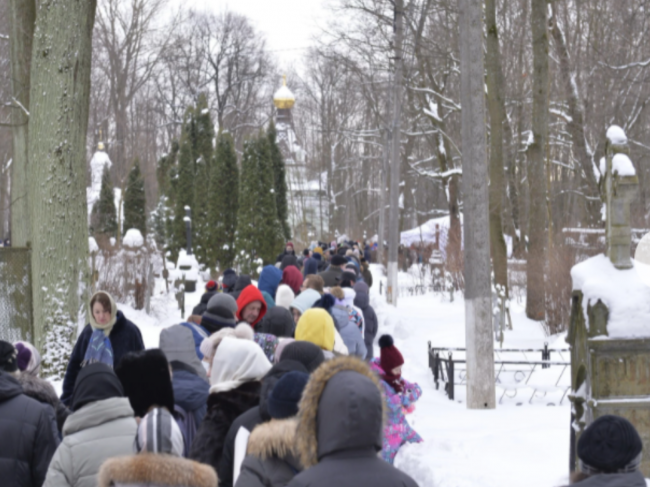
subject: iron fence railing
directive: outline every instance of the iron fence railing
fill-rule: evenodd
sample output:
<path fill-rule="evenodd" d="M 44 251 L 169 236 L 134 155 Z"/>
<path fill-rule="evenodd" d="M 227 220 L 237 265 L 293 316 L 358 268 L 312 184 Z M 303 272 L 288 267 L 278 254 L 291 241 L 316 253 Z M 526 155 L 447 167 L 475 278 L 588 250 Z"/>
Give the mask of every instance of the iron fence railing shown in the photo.
<path fill-rule="evenodd" d="M 528 402 L 532 402 L 535 397 L 543 397 L 550 392 L 561 392 L 560 405 L 571 387 L 560 383 L 567 369 L 571 365 L 569 360 L 565 360 L 564 354 L 569 353 L 569 349 L 550 349 L 546 343 L 543 349 L 495 349 L 495 383 L 502 392 L 499 400 L 500 404 L 505 396 L 514 398 L 519 391 L 526 390 L 532 393 Z M 432 347 L 430 341 L 428 345 L 429 368 L 431 369 L 437 391 L 442 381 L 446 393 L 450 400 L 455 400 L 455 386 L 466 384 L 466 359 L 454 357 L 454 353 L 463 354 L 467 351 L 463 348 L 452 348 Z M 557 369 L 557 375 L 551 384 L 544 384 L 534 381 L 533 376 L 543 369 Z M 531 354 L 541 355 L 541 359 L 528 358 Z M 559 355 L 560 360 L 552 360 L 552 354 Z"/>

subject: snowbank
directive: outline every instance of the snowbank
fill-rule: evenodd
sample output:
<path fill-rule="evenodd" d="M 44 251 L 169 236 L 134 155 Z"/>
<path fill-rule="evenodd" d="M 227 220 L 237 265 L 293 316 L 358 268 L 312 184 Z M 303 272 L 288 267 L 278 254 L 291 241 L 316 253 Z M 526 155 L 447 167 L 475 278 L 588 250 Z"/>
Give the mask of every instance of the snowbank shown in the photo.
<path fill-rule="evenodd" d="M 144 239 L 140 230 L 134 228 L 128 229 L 123 239 L 123 245 L 127 247 L 136 248 L 142 247 L 144 243 Z"/>
<path fill-rule="evenodd" d="M 609 313 L 608 332 L 610 338 L 625 338 L 650 337 L 650 287 L 644 284 L 638 273 L 644 271 L 640 269 L 619 270 L 615 268 L 611 262 L 603 253 L 578 264 L 572 268 L 571 273 L 573 284 L 573 289 L 582 291 L 584 312 L 587 317 L 587 304 L 594 305 L 599 299 L 608 307 Z M 636 268 L 643 264 L 633 261 Z"/>

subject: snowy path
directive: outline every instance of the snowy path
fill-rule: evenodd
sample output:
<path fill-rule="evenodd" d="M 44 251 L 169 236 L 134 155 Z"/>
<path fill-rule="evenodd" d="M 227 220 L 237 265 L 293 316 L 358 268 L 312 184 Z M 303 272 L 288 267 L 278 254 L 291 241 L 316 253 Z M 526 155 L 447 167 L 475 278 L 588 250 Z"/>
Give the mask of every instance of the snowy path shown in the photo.
<path fill-rule="evenodd" d="M 411 426 L 425 439 L 424 443 L 405 446 L 396 457 L 396 465 L 415 478 L 420 486 L 453 487 L 518 487 L 523 483 L 535 487 L 554 487 L 568 484 L 568 466 L 570 407 L 567 398 L 559 405 L 560 393 L 544 398 L 536 398 L 529 404 L 530 394 L 522 391 L 514 399 L 506 398 L 492 411 L 469 411 L 464 404 L 465 391 L 463 386 L 456 386 L 456 401 L 450 401 L 442 390 L 437 391 L 428 365 L 427 342 L 443 347 L 464 347 L 464 303 L 460 300 L 450 303 L 433 294 L 411 297 L 400 297 L 397 308 L 386 305 L 379 293 L 378 285 L 373 285 L 371 302 L 377 311 L 380 322 L 380 333 L 392 333 L 406 360 L 403 375 L 410 381 L 417 381 L 423 389 L 423 395 L 417 404 L 415 412 L 408 417 Z M 540 325 L 526 319 L 522 307 L 513 304 L 514 331 L 507 332 L 504 347 L 519 348 L 543 348 L 545 340 L 553 348 L 566 348 L 563 337 L 545 337 Z M 542 374 L 536 381 L 554 380 Z M 400 275 L 400 283 L 409 276 Z M 568 371 L 563 379 L 569 380 Z M 500 395 L 497 389 L 497 401 Z"/>

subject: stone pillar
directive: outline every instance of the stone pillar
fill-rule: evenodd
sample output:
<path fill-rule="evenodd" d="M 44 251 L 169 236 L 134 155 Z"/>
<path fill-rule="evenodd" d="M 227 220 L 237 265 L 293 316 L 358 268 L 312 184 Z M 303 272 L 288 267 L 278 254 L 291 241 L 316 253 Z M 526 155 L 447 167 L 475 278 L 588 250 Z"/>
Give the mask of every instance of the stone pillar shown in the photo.
<path fill-rule="evenodd" d="M 633 267 L 630 254 L 631 232 L 630 205 L 636 195 L 638 186 L 638 178 L 629 157 L 629 149 L 626 136 L 620 127 L 612 126 L 607 133 L 605 167 L 601 167 L 601 185 L 601 195 L 606 206 L 606 231 L 607 247 L 606 254 L 617 269 L 628 269 Z"/>

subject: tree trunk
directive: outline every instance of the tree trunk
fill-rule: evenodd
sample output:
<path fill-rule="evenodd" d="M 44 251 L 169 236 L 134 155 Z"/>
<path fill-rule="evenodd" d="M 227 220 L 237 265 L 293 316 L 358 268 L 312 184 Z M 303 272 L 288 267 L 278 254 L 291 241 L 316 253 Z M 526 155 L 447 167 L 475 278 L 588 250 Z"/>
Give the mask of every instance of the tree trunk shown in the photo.
<path fill-rule="evenodd" d="M 395 70 L 393 82 L 392 141 L 390 183 L 389 232 L 387 287 L 386 297 L 389 304 L 397 306 L 398 290 L 398 249 L 400 241 L 399 222 L 399 202 L 400 180 L 401 148 L 401 125 L 402 89 L 403 76 L 402 69 L 403 64 L 402 51 L 404 7 L 403 0 L 395 0 L 394 5 L 395 25 L 394 48 L 394 56 Z"/>
<path fill-rule="evenodd" d="M 507 261 L 507 248 L 503 233 L 502 215 L 505 192 L 504 175 L 503 126 L 506 117 L 503 90 L 504 84 L 500 57 L 498 33 L 495 10 L 495 0 L 485 0 L 487 38 L 486 42 L 487 96 L 487 103 L 490 121 L 489 197 L 490 225 L 490 237 L 492 261 L 496 285 L 503 287 L 507 296 L 508 288 Z"/>
<path fill-rule="evenodd" d="M 85 143 L 88 119 L 93 24 L 97 0 L 58 0 L 39 3 L 34 40 L 30 97 L 31 109 L 29 132 L 30 177 L 29 192 L 32 210 L 32 263 L 34 322 L 40 326 L 46 324 L 45 335 L 36 334 L 36 346 L 44 351 L 47 364 L 64 361 L 66 357 L 56 356 L 56 348 L 66 339 L 70 340 L 81 320 L 85 320 L 85 295 L 87 291 L 88 263 L 88 229 L 87 224 Z"/>
<path fill-rule="evenodd" d="M 526 314 L 531 319 L 541 321 L 545 316 L 545 256 L 547 212 L 546 197 L 546 189 L 547 185 L 545 160 L 548 128 L 548 91 L 549 81 L 547 15 L 547 1 L 532 1 L 531 18 L 533 53 L 533 85 L 532 142 L 528 148 L 528 180 L 530 201 L 528 227 L 527 290 Z"/>
<path fill-rule="evenodd" d="M 583 110 L 577 89 L 577 82 L 575 74 L 572 70 L 563 32 L 557 23 L 557 19 L 554 14 L 554 22 L 551 30 L 559 60 L 560 74 L 566 92 L 568 108 L 568 114 L 570 119 L 567 123 L 567 127 L 572 139 L 572 151 L 574 156 L 579 163 L 581 170 L 577 171 L 583 181 L 581 190 L 586 196 L 585 206 L 587 210 L 587 224 L 592 225 L 597 224 L 600 219 L 601 200 L 599 194 L 598 184 L 594 171 L 593 155 L 588 149 L 585 135 Z M 585 220 L 578 215 L 573 215 L 574 218 L 578 217 L 580 222 Z"/>
<path fill-rule="evenodd" d="M 467 376 L 467 408 L 472 409 L 495 409 L 494 353 L 493 349 L 490 265 L 488 192 L 487 185 L 488 177 L 487 170 L 483 50 L 482 0 L 459 0 L 461 85 L 461 118 L 464 216 L 465 286 L 465 309 Z"/>
<path fill-rule="evenodd" d="M 28 129 L 30 100 L 29 96 L 30 84 L 30 72 L 32 49 L 32 44 L 36 14 L 35 0 L 11 0 L 12 29 L 11 36 L 12 93 L 16 107 L 12 109 L 13 160 L 11 170 L 11 227 L 12 245 L 16 247 L 25 247 L 30 240 L 29 198 L 27 197 L 28 185 Z"/>

